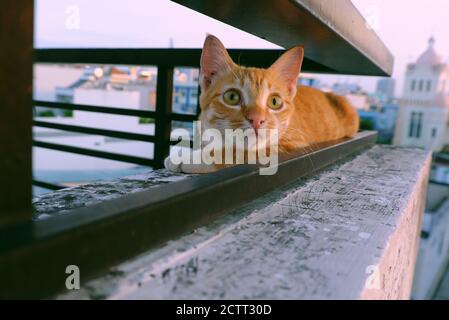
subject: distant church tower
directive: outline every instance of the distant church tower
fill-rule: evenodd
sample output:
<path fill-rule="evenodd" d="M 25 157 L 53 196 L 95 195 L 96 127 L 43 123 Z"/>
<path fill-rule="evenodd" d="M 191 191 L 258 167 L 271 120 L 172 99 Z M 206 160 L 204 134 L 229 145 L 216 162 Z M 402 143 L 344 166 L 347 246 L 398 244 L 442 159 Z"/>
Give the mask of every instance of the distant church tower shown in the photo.
<path fill-rule="evenodd" d="M 449 67 L 436 52 L 434 48 L 435 39 L 433 37 L 428 40 L 428 48 L 418 59 L 415 63 L 411 63 L 407 67 L 402 97 L 400 100 L 400 110 L 393 142 L 395 145 L 420 147 L 434 151 L 439 151 L 445 144 L 449 144 L 448 118 L 449 102 L 447 93 L 448 87 Z"/>

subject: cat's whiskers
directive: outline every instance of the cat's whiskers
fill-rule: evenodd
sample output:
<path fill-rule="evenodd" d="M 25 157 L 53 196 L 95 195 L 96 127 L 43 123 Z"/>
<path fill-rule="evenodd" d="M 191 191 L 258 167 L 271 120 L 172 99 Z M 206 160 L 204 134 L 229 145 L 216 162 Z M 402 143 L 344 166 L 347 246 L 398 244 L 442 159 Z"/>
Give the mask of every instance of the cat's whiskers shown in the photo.
<path fill-rule="evenodd" d="M 315 170 L 315 164 L 314 166 L 313 160 L 311 156 L 311 153 L 317 149 L 317 144 L 309 141 L 308 144 L 304 144 L 306 145 L 299 147 L 302 149 L 307 153 L 304 154 L 310 162 L 313 170 Z M 295 134 L 299 134 L 303 140 L 304 141 L 308 141 L 308 140 L 305 136 L 304 132 L 302 130 L 294 128 L 287 128 L 287 134 L 291 132 L 294 132 Z M 298 139 L 295 137 L 291 137 L 287 135 L 286 135 L 281 138 L 289 142 L 298 142 Z"/>

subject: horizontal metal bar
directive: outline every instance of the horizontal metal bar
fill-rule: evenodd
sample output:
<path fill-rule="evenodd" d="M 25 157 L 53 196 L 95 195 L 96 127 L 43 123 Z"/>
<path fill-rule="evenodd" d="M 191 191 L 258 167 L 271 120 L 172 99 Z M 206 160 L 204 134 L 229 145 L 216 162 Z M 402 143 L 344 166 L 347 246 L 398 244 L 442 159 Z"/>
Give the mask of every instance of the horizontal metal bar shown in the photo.
<path fill-rule="evenodd" d="M 179 66 L 199 68 L 201 49 L 120 49 L 113 48 L 109 49 L 35 49 L 34 56 L 35 63 L 56 63 L 60 64 L 65 63 L 88 64 L 141 65 L 152 65 L 162 67 L 174 67 Z M 230 49 L 228 52 L 235 62 L 246 66 L 263 67 L 268 67 L 282 54 L 283 50 L 235 49 Z M 311 60 L 306 57 L 303 62 L 302 67 L 302 71 L 313 72 L 319 72 L 334 73 L 337 71 Z"/>
<path fill-rule="evenodd" d="M 184 114 L 173 113 L 169 115 L 169 118 L 174 121 L 191 122 L 198 120 L 198 115 Z"/>
<path fill-rule="evenodd" d="M 192 149 L 194 148 L 194 145 L 193 140 L 184 140 L 180 139 L 176 141 L 170 141 L 170 145 L 172 146 L 177 145 L 182 142 L 182 144 L 178 146 L 184 147 L 188 147 Z"/>
<path fill-rule="evenodd" d="M 155 117 L 155 112 L 148 110 L 141 110 L 125 108 L 120 108 L 99 106 L 65 103 L 36 100 L 32 103 L 36 106 L 61 109 L 76 110 L 92 112 L 112 114 L 130 116 L 153 118 Z"/>
<path fill-rule="evenodd" d="M 449 154 L 441 153 L 433 153 L 432 158 L 433 156 L 433 161 L 436 163 L 449 164 Z"/>
<path fill-rule="evenodd" d="M 260 175 L 257 166 L 243 165 L 230 168 L 206 175 L 200 175 L 166 185 L 127 195 L 121 198 L 74 210 L 63 215 L 40 221 L 32 222 L 0 230 L 0 296 L 4 298 L 44 297 L 64 288 L 66 274 L 63 272 L 68 265 L 77 265 L 82 272 L 84 281 L 97 272 L 175 237 L 185 233 L 223 215 L 230 210 L 234 209 L 275 189 L 316 172 L 342 159 L 374 144 L 377 134 L 372 132 L 360 132 L 352 139 L 325 145 L 322 149 L 304 155 L 283 158 L 275 175 L 267 176 Z M 23 268 L 23 266 L 34 266 L 31 268 Z"/>
<path fill-rule="evenodd" d="M 173 1 L 259 37 L 286 48 L 301 44 L 305 47 L 305 60 L 313 61 L 319 65 L 343 74 L 370 75 L 383 76 L 392 74 L 394 59 L 392 54 L 359 12 L 350 0 L 265 0 L 251 1 L 229 0 L 225 1 L 219 0 L 198 1 L 194 0 L 173 0 Z"/>
<path fill-rule="evenodd" d="M 76 110 L 92 112 L 101 113 L 121 115 L 129 116 L 133 116 L 147 118 L 157 118 L 156 112 L 148 110 L 141 110 L 124 108 L 106 107 L 89 105 L 65 103 L 45 101 L 36 100 L 33 105 L 44 107 L 60 109 Z M 169 119 L 176 121 L 191 122 L 197 120 L 199 116 L 190 114 L 171 113 L 168 116 Z"/>
<path fill-rule="evenodd" d="M 33 140 L 33 146 L 65 152 L 73 153 L 83 155 L 106 159 L 111 160 L 120 161 L 124 162 L 137 164 L 145 166 L 153 166 L 155 162 L 151 159 L 140 157 L 126 155 L 113 153 L 104 151 L 95 150 L 72 146 L 58 144 L 41 141 Z"/>
<path fill-rule="evenodd" d="M 42 127 L 61 130 L 82 133 L 99 135 L 124 139 L 136 141 L 150 142 L 154 142 L 155 138 L 154 136 L 135 133 L 103 129 L 94 128 L 79 126 L 56 123 L 41 121 L 37 121 L 33 121 L 33 125 L 38 127 Z"/>
<path fill-rule="evenodd" d="M 429 179 L 429 183 L 437 185 L 449 187 L 449 183 L 436 180 L 435 180 L 431 178 Z"/>
<path fill-rule="evenodd" d="M 66 188 L 67 187 L 57 184 L 51 183 L 33 179 L 32 182 L 33 185 L 39 187 L 47 189 L 56 191 L 59 190 Z"/>

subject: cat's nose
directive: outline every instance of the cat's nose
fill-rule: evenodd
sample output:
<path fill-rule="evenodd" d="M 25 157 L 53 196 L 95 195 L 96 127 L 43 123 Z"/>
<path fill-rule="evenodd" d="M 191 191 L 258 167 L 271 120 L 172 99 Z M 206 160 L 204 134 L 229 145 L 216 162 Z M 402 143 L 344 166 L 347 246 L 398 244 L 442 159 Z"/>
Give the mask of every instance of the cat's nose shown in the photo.
<path fill-rule="evenodd" d="M 250 123 L 251 125 L 256 131 L 265 123 L 265 119 L 261 116 L 257 115 L 255 115 L 247 117 L 247 119 Z"/>

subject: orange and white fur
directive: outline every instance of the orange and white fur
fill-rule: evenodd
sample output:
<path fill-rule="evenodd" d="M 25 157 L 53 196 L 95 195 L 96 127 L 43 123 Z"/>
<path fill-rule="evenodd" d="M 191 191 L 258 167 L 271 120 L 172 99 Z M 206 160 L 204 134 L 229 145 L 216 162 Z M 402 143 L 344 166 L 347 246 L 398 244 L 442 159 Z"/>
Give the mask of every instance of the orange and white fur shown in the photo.
<path fill-rule="evenodd" d="M 252 128 L 257 132 L 260 128 L 271 129 L 278 129 L 279 137 L 278 145 L 280 153 L 289 152 L 309 147 L 316 144 L 353 136 L 359 129 L 359 119 L 357 113 L 344 97 L 303 86 L 297 87 L 297 80 L 300 72 L 304 54 L 303 46 L 297 46 L 288 50 L 272 65 L 267 69 L 256 68 L 239 66 L 233 62 L 220 40 L 214 36 L 208 35 L 205 41 L 201 56 L 200 83 L 201 90 L 200 103 L 201 111 L 200 118 L 202 129 L 214 128 L 224 132 L 224 129 L 244 129 Z M 223 168 L 223 165 L 189 164 L 174 165 L 168 156 L 165 162 L 165 167 L 173 171 L 191 173 L 202 173 L 211 172 Z"/>

